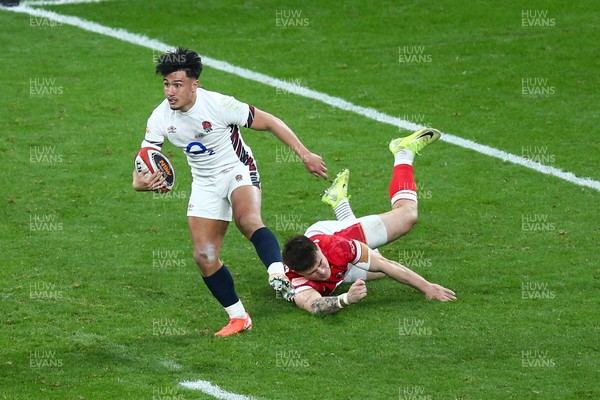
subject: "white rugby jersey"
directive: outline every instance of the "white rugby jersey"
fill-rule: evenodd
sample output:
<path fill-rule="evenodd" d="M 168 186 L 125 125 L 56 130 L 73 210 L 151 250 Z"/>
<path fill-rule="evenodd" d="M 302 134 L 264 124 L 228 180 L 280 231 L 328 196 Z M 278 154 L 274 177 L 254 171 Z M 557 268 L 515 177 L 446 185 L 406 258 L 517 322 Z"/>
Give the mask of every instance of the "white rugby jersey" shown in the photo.
<path fill-rule="evenodd" d="M 141 147 L 152 147 L 160 149 L 165 138 L 185 152 L 194 179 L 209 177 L 234 166 L 240 162 L 248 166 L 251 172 L 256 172 L 256 165 L 250 148 L 243 142 L 239 126 L 250 127 L 254 118 L 254 107 L 238 101 L 234 98 L 200 88 L 196 89 L 197 98 L 194 106 L 186 112 L 171 110 L 167 98 L 153 112 L 148 120 L 145 137 Z M 258 185 L 258 181 L 252 183 Z"/>

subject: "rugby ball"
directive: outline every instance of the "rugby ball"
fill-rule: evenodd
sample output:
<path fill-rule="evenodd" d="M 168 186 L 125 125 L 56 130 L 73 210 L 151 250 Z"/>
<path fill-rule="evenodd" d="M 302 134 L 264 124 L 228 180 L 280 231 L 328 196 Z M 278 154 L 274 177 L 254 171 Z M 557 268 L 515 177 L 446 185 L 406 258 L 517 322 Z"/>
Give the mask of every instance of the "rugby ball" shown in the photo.
<path fill-rule="evenodd" d="M 161 187 L 159 190 L 164 193 L 171 191 L 175 185 L 175 172 L 172 164 L 168 158 L 161 152 L 151 147 L 144 147 L 137 152 L 134 159 L 134 166 L 137 173 L 146 170 L 150 171 L 146 174 L 152 174 L 158 171 L 162 173 L 165 178 L 165 186 Z"/>

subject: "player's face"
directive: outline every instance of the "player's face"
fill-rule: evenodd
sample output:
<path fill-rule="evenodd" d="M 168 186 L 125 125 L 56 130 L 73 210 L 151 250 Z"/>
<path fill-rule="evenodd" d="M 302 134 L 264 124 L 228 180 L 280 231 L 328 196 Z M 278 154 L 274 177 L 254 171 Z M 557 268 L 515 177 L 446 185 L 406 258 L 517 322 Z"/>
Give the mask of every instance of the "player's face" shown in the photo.
<path fill-rule="evenodd" d="M 303 272 L 299 272 L 299 274 L 308 279 L 316 281 L 325 281 L 329 279 L 331 275 L 331 270 L 328 261 L 321 251 L 317 249 L 317 254 L 316 261 L 315 265 L 311 268 Z"/>
<path fill-rule="evenodd" d="M 187 77 L 185 71 L 176 71 L 166 75 L 163 79 L 163 84 L 165 96 L 168 100 L 171 109 L 186 112 L 195 104 L 196 98 L 196 90 L 198 86 L 198 80 Z"/>

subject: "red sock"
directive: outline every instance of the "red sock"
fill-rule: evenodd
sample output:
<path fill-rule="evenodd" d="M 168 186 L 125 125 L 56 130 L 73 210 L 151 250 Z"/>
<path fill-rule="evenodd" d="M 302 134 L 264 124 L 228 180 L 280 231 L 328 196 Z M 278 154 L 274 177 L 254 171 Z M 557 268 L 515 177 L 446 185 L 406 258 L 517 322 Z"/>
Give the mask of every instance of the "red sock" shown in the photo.
<path fill-rule="evenodd" d="M 407 200 L 417 201 L 416 185 L 415 183 L 413 166 L 408 164 L 401 164 L 394 166 L 392 178 L 389 187 L 389 194 L 392 205 L 397 201 L 402 199 Z"/>

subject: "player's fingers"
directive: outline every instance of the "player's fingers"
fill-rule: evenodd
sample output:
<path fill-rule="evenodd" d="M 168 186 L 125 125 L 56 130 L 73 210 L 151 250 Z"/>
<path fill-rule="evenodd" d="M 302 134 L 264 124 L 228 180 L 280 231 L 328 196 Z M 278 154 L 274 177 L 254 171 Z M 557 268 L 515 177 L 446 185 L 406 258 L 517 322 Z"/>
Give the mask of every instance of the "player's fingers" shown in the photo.
<path fill-rule="evenodd" d="M 157 183 L 159 182 L 163 182 L 165 181 L 165 177 L 164 176 L 161 172 L 158 171 L 154 173 L 152 177 L 151 182 Z"/>
<path fill-rule="evenodd" d="M 327 179 L 327 177 L 328 177 L 326 173 L 321 171 L 315 171 L 311 173 L 318 178 Z"/>
<path fill-rule="evenodd" d="M 447 297 L 451 299 L 451 300 L 455 300 L 456 299 L 456 295 L 455 294 L 452 290 L 448 289 L 445 288 L 444 290 Z"/>
<path fill-rule="evenodd" d="M 454 295 L 448 294 L 446 293 L 444 297 L 445 300 L 443 301 L 451 301 L 456 300 L 456 297 Z"/>
<path fill-rule="evenodd" d="M 329 171 L 323 162 L 321 165 L 321 170 L 322 172 L 321 177 L 324 179 L 328 179 L 327 171 Z"/>
<path fill-rule="evenodd" d="M 159 181 L 156 177 L 154 177 L 149 181 L 149 185 L 152 190 L 154 190 L 158 189 L 161 185 Z"/>
<path fill-rule="evenodd" d="M 161 172 L 157 171 L 153 175 L 150 180 L 149 184 L 150 184 L 152 190 L 157 190 L 166 185 L 166 180 L 164 176 Z"/>

